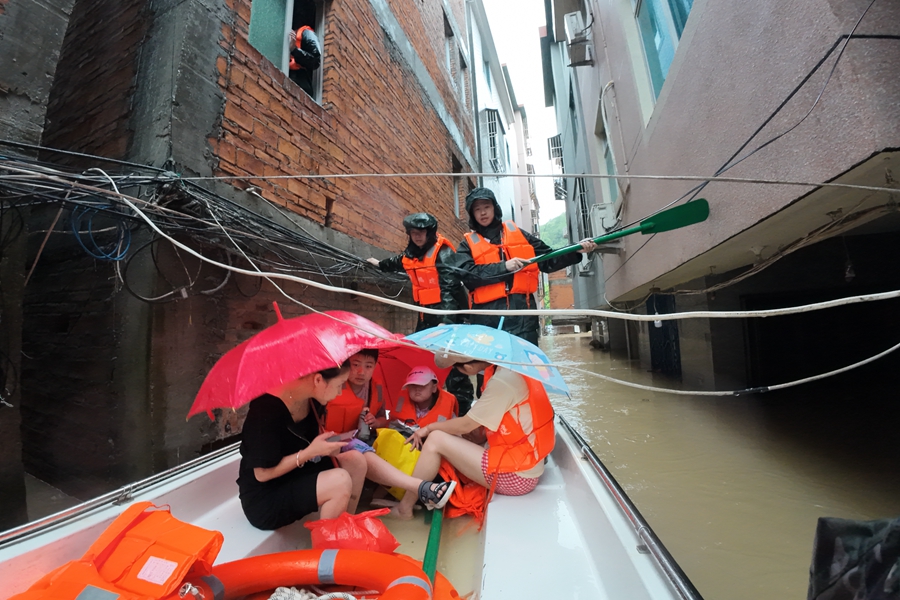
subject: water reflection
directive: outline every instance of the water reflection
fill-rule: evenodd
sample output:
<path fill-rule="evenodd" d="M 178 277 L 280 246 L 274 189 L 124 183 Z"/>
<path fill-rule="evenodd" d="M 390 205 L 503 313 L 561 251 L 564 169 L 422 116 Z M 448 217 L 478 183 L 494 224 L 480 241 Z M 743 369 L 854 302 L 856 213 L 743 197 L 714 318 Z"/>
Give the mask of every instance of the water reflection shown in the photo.
<path fill-rule="evenodd" d="M 562 371 L 572 391 L 572 398 L 553 397 L 556 408 L 578 429 L 611 471 L 702 594 L 709 599 L 803 598 L 806 594 L 816 519 L 822 515 L 864 520 L 900 516 L 900 448 L 896 442 L 896 424 L 900 415 L 896 400 L 897 369 L 886 373 L 883 364 L 880 371 L 859 370 L 851 376 L 758 396 L 719 398 L 684 396 L 641 391 L 570 371 Z M 583 334 L 541 338 L 541 345 L 553 361 L 643 384 L 670 388 L 679 384 L 641 370 L 637 363 L 589 348 Z"/>

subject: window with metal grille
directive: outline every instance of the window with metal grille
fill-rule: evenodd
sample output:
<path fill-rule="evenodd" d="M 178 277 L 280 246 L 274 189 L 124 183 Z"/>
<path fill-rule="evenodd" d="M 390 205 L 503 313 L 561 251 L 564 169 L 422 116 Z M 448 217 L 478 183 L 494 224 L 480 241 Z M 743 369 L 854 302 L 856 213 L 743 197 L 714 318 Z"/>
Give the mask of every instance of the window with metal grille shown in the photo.
<path fill-rule="evenodd" d="M 532 150 L 529 133 L 528 122 L 527 117 L 523 110 L 522 114 L 523 134 L 525 143 L 526 151 L 526 156 L 532 156 Z"/>
<path fill-rule="evenodd" d="M 594 236 L 590 216 L 590 201 L 585 184 L 584 178 L 576 178 L 574 188 L 576 207 L 578 214 L 578 226 L 579 240 Z"/>
<path fill-rule="evenodd" d="M 548 153 L 554 167 L 554 172 L 558 173 L 562 175 L 565 171 L 561 134 L 548 138 Z M 554 195 L 556 200 L 564 200 L 568 197 L 566 179 L 563 177 L 558 177 L 554 179 Z"/>
<path fill-rule="evenodd" d="M 507 150 L 505 140 L 505 134 L 500 118 L 499 111 L 495 109 L 484 109 L 485 139 L 485 144 L 486 156 L 494 172 L 501 173 L 505 172 L 506 168 L 506 156 Z"/>
<path fill-rule="evenodd" d="M 528 177 L 527 181 L 528 181 L 529 196 L 531 200 L 533 206 L 537 206 L 538 202 L 536 192 L 536 188 L 535 179 L 532 177 Z M 535 175 L 535 169 L 533 164 L 526 164 L 526 170 L 527 174 L 531 175 Z"/>

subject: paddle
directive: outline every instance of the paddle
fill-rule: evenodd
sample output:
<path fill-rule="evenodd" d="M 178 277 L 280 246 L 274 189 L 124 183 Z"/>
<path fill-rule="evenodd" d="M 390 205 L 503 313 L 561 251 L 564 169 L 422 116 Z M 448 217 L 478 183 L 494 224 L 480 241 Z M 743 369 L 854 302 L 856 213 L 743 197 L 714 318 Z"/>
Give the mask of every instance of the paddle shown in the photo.
<path fill-rule="evenodd" d="M 709 215 L 709 209 L 708 202 L 704 199 L 697 199 L 686 204 L 666 210 L 645 219 L 635 226 L 592 239 L 598 245 L 618 238 L 637 233 L 648 234 L 653 234 L 673 230 L 701 222 L 707 219 Z M 532 264 L 580 250 L 581 244 L 574 244 L 531 259 L 527 262 Z"/>
<path fill-rule="evenodd" d="M 443 515 L 443 509 L 438 509 L 431 512 L 431 524 L 422 565 L 423 572 L 427 575 L 433 586 L 435 579 L 442 527 Z"/>

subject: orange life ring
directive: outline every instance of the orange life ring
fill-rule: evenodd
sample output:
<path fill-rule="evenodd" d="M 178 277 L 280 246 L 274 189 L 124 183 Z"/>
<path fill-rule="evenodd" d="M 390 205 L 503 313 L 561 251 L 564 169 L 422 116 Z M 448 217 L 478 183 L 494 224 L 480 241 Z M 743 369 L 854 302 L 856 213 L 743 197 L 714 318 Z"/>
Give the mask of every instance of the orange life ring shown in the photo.
<path fill-rule="evenodd" d="M 295 586 L 307 584 L 333 584 L 348 585 L 381 591 L 380 600 L 431 600 L 433 595 L 431 585 L 420 567 L 397 556 L 376 552 L 357 550 L 298 550 L 251 557 L 215 566 L 211 575 L 192 584 L 204 591 L 205 597 L 230 600 L 283 586 Z M 455 592 L 450 597 L 458 597 Z"/>

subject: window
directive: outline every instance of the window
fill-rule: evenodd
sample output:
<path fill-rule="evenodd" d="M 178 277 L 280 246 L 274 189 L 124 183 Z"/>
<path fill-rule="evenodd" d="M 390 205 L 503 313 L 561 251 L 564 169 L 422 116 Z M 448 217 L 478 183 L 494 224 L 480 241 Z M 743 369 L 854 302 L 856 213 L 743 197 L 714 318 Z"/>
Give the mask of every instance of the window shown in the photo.
<path fill-rule="evenodd" d="M 525 144 L 526 150 L 526 154 L 529 158 L 533 155 L 530 141 L 530 137 L 529 133 L 527 117 L 523 109 L 521 113 L 522 117 L 523 133 Z"/>
<path fill-rule="evenodd" d="M 505 140 L 505 134 L 498 110 L 494 109 L 485 109 L 483 112 L 484 117 L 485 155 L 495 173 L 502 173 L 506 172 L 506 166 L 508 162 L 508 147 Z"/>
<path fill-rule="evenodd" d="M 466 83 L 468 71 L 467 66 L 462 50 L 447 13 L 445 11 L 444 16 L 444 52 L 445 64 L 452 88 L 457 94 L 464 106 L 468 106 L 467 99 L 467 92 Z"/>
<path fill-rule="evenodd" d="M 286 73 L 291 72 L 289 68 L 290 60 L 289 42 L 291 32 L 303 26 L 312 28 L 319 40 L 319 53 L 323 52 L 322 42 L 324 27 L 324 0 L 253 0 L 251 6 L 251 16 L 248 36 L 250 44 L 281 70 Z M 321 100 L 322 77 L 322 68 L 301 75 L 294 71 L 291 78 L 307 91 L 317 101 Z"/>
<path fill-rule="evenodd" d="M 460 218 L 460 198 L 465 195 L 460 193 L 461 189 L 464 189 L 465 183 L 463 177 L 453 177 L 454 214 L 457 219 Z M 452 165 L 452 172 L 455 174 L 464 172 L 463 171 L 462 163 L 457 159 L 455 155 L 451 155 Z"/>
<path fill-rule="evenodd" d="M 458 61 L 459 67 L 457 81 L 457 88 L 461 102 L 466 109 L 468 108 L 468 102 L 467 87 L 466 83 L 468 78 L 468 71 L 464 56 L 461 51 L 458 54 Z"/>
<path fill-rule="evenodd" d="M 575 97 L 572 78 L 569 82 L 569 115 L 573 138 L 573 146 L 578 147 L 578 127 Z"/>
<path fill-rule="evenodd" d="M 611 147 L 605 132 L 596 133 L 599 149 L 599 155 L 605 168 L 603 174 L 613 175 L 617 174 L 616 167 Z M 604 179 L 602 186 L 604 192 L 606 203 L 613 204 L 617 201 L 619 190 L 617 180 L 613 179 Z"/>
<path fill-rule="evenodd" d="M 562 144 L 561 139 L 561 134 L 548 138 L 548 150 L 549 156 L 553 164 L 553 170 L 561 175 L 565 173 Z M 567 196 L 566 178 L 562 177 L 558 177 L 554 179 L 554 195 L 556 200 L 565 200 Z"/>
<path fill-rule="evenodd" d="M 577 224 L 578 226 L 579 240 L 590 237 L 594 237 L 590 213 L 591 205 L 585 184 L 584 178 L 576 178 L 575 183 L 575 196 L 576 208 L 578 215 Z"/>
<path fill-rule="evenodd" d="M 538 206 L 538 202 L 536 194 L 536 186 L 534 177 L 527 177 L 528 184 L 529 194 L 532 206 Z M 526 171 L 528 175 L 535 175 L 535 169 L 533 164 L 526 164 Z"/>
<path fill-rule="evenodd" d="M 658 97 L 672 61 L 694 0 L 634 0 L 635 15 L 642 40 L 654 93 Z"/>

